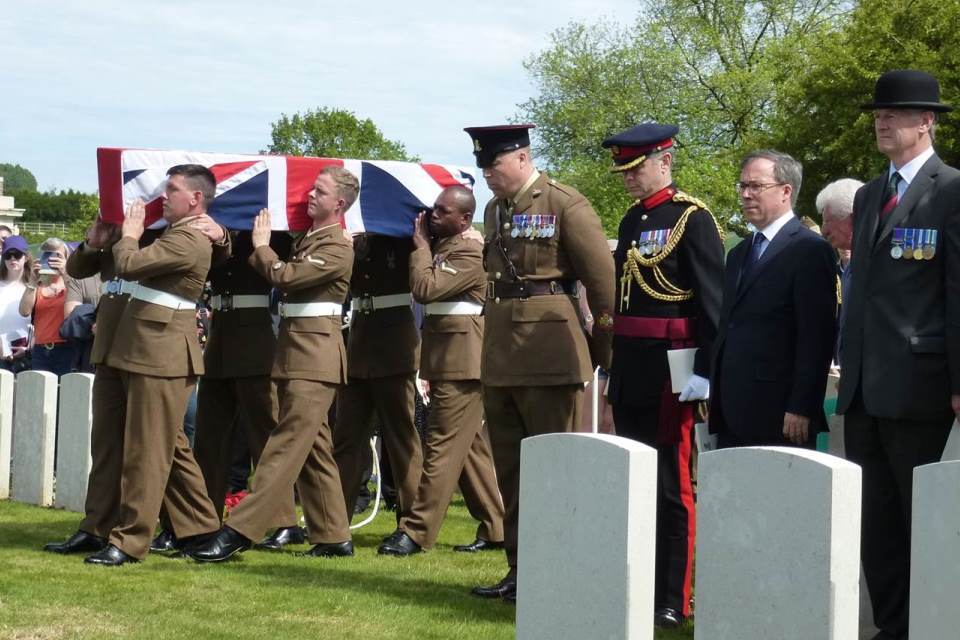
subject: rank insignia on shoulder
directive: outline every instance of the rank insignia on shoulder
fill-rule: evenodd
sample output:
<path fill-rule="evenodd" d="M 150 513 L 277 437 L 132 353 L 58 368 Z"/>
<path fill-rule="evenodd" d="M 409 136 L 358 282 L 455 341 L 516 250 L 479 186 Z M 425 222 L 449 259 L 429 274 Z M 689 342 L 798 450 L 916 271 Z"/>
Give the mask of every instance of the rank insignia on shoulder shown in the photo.
<path fill-rule="evenodd" d="M 325 266 L 326 262 L 322 258 L 316 257 L 311 255 L 307 257 L 307 261 L 314 265 L 321 266 Z"/>
<path fill-rule="evenodd" d="M 271 267 L 274 271 L 282 269 L 284 266 L 284 262 L 282 261 L 277 261 Z"/>
<path fill-rule="evenodd" d="M 445 262 L 442 262 L 440 266 L 441 271 L 448 273 L 452 275 L 457 275 L 458 271 Z"/>
<path fill-rule="evenodd" d="M 614 321 L 611 315 L 606 312 L 602 312 L 596 319 L 596 325 L 603 330 L 608 331 L 612 329 L 614 325 Z"/>

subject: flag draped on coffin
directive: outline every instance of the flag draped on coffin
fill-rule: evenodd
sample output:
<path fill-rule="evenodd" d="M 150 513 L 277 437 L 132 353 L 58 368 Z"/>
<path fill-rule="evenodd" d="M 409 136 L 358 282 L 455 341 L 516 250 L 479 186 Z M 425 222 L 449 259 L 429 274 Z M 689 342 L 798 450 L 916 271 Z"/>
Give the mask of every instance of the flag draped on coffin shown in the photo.
<path fill-rule="evenodd" d="M 273 229 L 299 231 L 309 228 L 311 222 L 306 213 L 308 195 L 319 172 L 326 166 L 344 166 L 360 179 L 360 195 L 344 217 L 347 230 L 352 233 L 368 232 L 396 236 L 410 236 L 417 213 L 433 203 L 444 187 L 460 184 L 472 189 L 475 182 L 475 169 L 458 166 L 387 161 L 369 161 L 287 156 L 250 155 L 137 149 L 99 148 L 97 152 L 101 215 L 106 222 L 121 223 L 127 206 L 138 198 L 146 202 L 147 226 L 163 226 L 161 198 L 168 168 L 180 164 L 200 164 L 210 168 L 217 180 L 216 197 L 208 212 L 218 222 L 231 229 L 251 229 L 254 216 L 264 207 L 272 211 Z"/>

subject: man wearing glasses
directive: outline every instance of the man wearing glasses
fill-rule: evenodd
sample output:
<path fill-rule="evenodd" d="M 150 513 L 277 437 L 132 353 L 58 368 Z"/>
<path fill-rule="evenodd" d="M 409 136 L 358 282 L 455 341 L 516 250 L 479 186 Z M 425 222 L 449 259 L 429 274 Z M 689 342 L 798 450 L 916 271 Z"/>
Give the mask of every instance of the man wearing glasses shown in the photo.
<path fill-rule="evenodd" d="M 802 165 L 788 155 L 770 149 L 750 153 L 741 165 L 741 177 L 737 185 L 743 216 L 756 230 L 730 251 L 726 266 L 722 307 L 713 365 L 710 430 L 719 434 L 719 446 L 795 445 L 813 448 L 818 431 L 827 431 L 823 402 L 834 341 L 836 306 L 835 256 L 828 242 L 802 225 L 793 212 L 802 179 Z"/>

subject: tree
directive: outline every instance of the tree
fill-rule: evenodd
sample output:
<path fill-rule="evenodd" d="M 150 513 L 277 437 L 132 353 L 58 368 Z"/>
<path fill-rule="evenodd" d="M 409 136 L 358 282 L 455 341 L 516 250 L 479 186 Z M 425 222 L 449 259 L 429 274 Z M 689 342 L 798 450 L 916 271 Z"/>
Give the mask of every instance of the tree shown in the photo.
<path fill-rule="evenodd" d="M 272 142 L 268 152 L 280 154 L 379 160 L 417 161 L 417 158 L 408 154 L 403 144 L 387 139 L 370 119 L 359 120 L 352 112 L 338 109 L 320 108 L 302 114 L 297 113 L 292 116 L 283 115 L 271 125 Z"/>
<path fill-rule="evenodd" d="M 88 223 L 93 220 L 97 213 L 99 206 L 99 197 L 95 194 L 89 194 L 73 190 L 55 192 L 51 190 L 47 192 L 31 192 L 27 191 L 19 192 L 16 197 L 16 207 L 26 209 L 22 220 L 33 222 L 55 222 L 70 223 L 77 220 L 82 220 Z"/>
<path fill-rule="evenodd" d="M 612 162 L 599 144 L 605 136 L 650 119 L 680 125 L 675 176 L 682 189 L 707 201 L 721 220 L 728 222 L 739 208 L 733 186 L 738 174 L 738 162 L 744 153 L 769 137 L 770 118 L 774 112 L 779 86 L 800 70 L 806 49 L 820 32 L 830 29 L 843 15 L 845 0 L 648 0 L 633 25 L 622 27 L 605 21 L 589 25 L 574 23 L 552 34 L 549 48 L 525 62 L 539 94 L 522 104 L 517 119 L 537 123 L 535 152 L 544 158 L 546 167 L 581 190 L 593 202 L 611 235 L 631 200 L 617 180 L 604 172 Z"/>
<path fill-rule="evenodd" d="M 37 181 L 34 175 L 27 169 L 18 164 L 0 163 L 0 174 L 4 179 L 4 189 L 5 193 L 28 191 L 36 192 L 37 188 Z"/>

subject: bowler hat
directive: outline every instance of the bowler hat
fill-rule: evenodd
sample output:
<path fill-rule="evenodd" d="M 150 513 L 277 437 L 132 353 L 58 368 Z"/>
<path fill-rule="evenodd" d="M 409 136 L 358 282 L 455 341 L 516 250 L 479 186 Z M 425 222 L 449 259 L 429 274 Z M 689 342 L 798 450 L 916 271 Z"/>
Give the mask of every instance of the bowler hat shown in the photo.
<path fill-rule="evenodd" d="M 940 103 L 940 90 L 938 80 L 932 75 L 923 71 L 913 70 L 894 70 L 883 73 L 878 79 L 876 83 L 873 102 L 861 105 L 861 109 L 868 110 L 883 108 L 894 109 L 919 109 L 928 111 L 943 112 L 951 111 L 954 107 Z"/>

